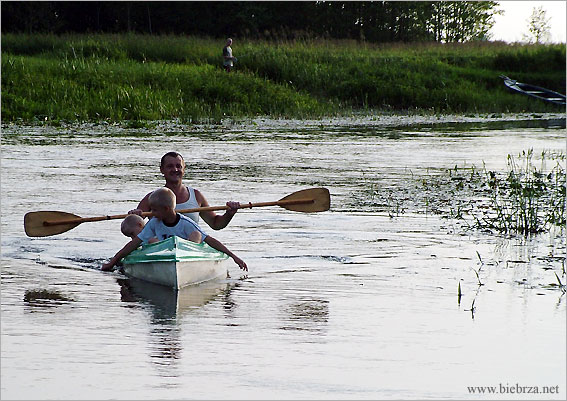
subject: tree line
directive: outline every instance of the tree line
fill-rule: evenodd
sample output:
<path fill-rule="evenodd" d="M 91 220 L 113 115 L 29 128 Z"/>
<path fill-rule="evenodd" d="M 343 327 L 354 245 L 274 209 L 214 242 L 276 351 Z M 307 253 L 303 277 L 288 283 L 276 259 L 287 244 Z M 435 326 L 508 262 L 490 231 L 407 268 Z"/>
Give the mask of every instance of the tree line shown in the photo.
<path fill-rule="evenodd" d="M 310 38 L 351 39 L 372 42 L 413 42 L 417 41 L 462 42 L 490 39 L 489 31 L 494 23 L 494 17 L 498 3 L 493 1 L 288 1 L 263 2 L 249 1 L 104 1 L 2 1 L 1 8 L 2 32 L 45 33 L 61 34 L 66 33 L 117 33 L 130 32 L 152 34 L 196 35 L 217 38 L 229 37 L 278 40 Z"/>

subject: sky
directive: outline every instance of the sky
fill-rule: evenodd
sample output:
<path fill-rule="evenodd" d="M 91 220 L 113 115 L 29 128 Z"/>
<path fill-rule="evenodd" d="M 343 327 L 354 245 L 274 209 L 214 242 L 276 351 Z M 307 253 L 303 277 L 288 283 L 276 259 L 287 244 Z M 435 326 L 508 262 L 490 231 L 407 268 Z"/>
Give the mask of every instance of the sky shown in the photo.
<path fill-rule="evenodd" d="M 522 35 L 528 33 L 528 20 L 534 7 L 542 6 L 546 13 L 546 17 L 550 19 L 549 23 L 551 28 L 551 42 L 556 43 L 565 43 L 566 39 L 566 7 L 567 1 L 500 1 L 498 9 L 504 10 L 504 15 L 494 17 L 495 24 L 491 31 L 492 35 L 492 40 L 502 40 L 506 42 L 523 42 Z"/>

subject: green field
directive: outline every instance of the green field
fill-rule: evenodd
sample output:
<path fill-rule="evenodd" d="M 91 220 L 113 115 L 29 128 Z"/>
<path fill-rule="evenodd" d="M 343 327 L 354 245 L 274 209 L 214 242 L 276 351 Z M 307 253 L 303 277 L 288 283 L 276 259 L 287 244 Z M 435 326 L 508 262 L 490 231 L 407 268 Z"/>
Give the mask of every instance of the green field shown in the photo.
<path fill-rule="evenodd" d="M 565 45 L 508 45 L 503 43 L 477 42 L 462 44 L 419 43 L 378 45 L 348 41 L 317 41 L 275 42 L 235 40 L 232 48 L 238 62 L 233 73 L 228 74 L 221 69 L 223 41 L 204 38 L 124 34 L 118 35 L 46 35 L 2 34 L 2 121 L 106 121 L 180 119 L 186 122 L 215 122 L 227 117 L 313 118 L 361 112 L 371 113 L 375 111 L 434 113 L 559 112 L 564 108 L 509 92 L 498 75 L 502 75 L 565 93 L 566 76 Z"/>

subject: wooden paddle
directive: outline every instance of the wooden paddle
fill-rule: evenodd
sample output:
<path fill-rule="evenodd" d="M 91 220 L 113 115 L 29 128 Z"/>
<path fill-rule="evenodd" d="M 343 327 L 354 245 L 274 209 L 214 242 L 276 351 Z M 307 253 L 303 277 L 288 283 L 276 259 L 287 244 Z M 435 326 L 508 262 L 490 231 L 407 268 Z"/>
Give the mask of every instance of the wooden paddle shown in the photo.
<path fill-rule="evenodd" d="M 26 234 L 31 237 L 41 237 L 54 235 L 63 233 L 85 222 L 90 222 L 125 218 L 128 214 L 93 217 L 84 218 L 70 213 L 55 211 L 38 211 L 36 212 L 28 212 L 24 217 L 24 226 Z M 241 203 L 239 209 L 247 208 L 271 206 L 279 206 L 289 210 L 303 212 L 319 212 L 329 210 L 330 206 L 330 194 L 327 188 L 313 188 L 295 192 L 277 201 L 270 202 L 250 203 Z M 214 206 L 176 210 L 177 212 L 182 213 L 223 210 L 228 210 L 229 206 Z M 147 217 L 152 216 L 152 212 L 143 212 L 142 216 Z"/>

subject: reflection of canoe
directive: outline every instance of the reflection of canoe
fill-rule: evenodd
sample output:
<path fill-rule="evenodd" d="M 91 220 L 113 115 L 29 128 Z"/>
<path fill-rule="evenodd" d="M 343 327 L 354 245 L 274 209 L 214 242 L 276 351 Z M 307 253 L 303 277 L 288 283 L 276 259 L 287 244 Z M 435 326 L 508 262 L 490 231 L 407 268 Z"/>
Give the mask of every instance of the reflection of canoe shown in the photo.
<path fill-rule="evenodd" d="M 176 237 L 171 237 L 167 239 L 153 244 L 145 245 L 141 248 L 134 251 L 122 260 L 124 273 L 128 276 L 178 289 L 193 284 L 204 282 L 227 274 L 226 262 L 229 256 L 212 248 L 204 243 L 199 244 Z"/>
<path fill-rule="evenodd" d="M 214 299 L 224 291 L 230 288 L 230 284 L 226 282 L 223 278 L 212 280 L 196 285 L 188 286 L 179 290 L 175 290 L 164 286 L 133 278 L 128 279 L 117 279 L 121 289 L 122 302 L 141 302 L 151 305 L 154 318 L 158 321 L 174 318 L 185 311 L 202 307 Z"/>
<path fill-rule="evenodd" d="M 522 83 L 515 80 L 509 78 L 503 75 L 499 76 L 504 79 L 504 84 L 510 89 L 517 92 L 536 98 L 549 102 L 560 105 L 566 105 L 566 96 L 557 92 L 547 89 L 533 85 Z"/>

